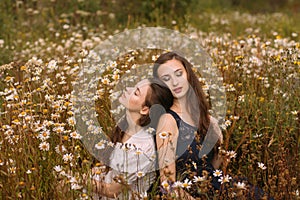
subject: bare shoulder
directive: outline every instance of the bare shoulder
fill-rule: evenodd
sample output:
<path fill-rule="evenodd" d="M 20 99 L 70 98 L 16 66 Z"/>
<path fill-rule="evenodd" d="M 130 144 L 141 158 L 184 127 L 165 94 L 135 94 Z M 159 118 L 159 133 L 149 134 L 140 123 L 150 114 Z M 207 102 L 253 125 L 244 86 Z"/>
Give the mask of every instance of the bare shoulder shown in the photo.
<path fill-rule="evenodd" d="M 166 113 L 162 115 L 159 120 L 158 127 L 158 128 L 162 128 L 164 127 L 166 128 L 175 127 L 177 128 L 176 120 L 174 118 L 171 114 L 167 113 Z"/>
<path fill-rule="evenodd" d="M 172 115 L 168 113 L 163 114 L 160 118 L 159 121 L 157 128 L 157 133 L 163 132 L 163 131 L 171 133 L 174 135 L 176 135 L 178 133 L 178 129 L 177 126 L 176 121 Z"/>
<path fill-rule="evenodd" d="M 160 118 L 161 119 L 158 121 L 163 122 L 175 123 L 176 125 L 176 121 L 172 115 L 168 113 L 164 113 Z"/>

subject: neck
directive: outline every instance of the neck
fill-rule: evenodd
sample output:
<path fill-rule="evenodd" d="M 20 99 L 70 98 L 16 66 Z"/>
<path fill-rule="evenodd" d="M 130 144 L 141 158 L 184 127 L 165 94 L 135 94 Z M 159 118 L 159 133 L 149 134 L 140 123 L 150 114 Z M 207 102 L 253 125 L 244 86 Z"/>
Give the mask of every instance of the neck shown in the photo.
<path fill-rule="evenodd" d="M 184 97 L 183 97 L 179 99 L 174 99 L 174 102 L 172 108 L 175 112 L 180 113 L 186 113 L 188 112 L 186 104 L 187 103 L 187 99 Z"/>
<path fill-rule="evenodd" d="M 126 134 L 131 136 L 133 135 L 142 129 L 142 127 L 137 123 L 141 116 L 139 113 L 138 113 L 127 111 L 126 114 L 127 121 L 128 123 L 128 127 L 126 131 Z"/>
<path fill-rule="evenodd" d="M 172 107 L 170 108 L 174 111 L 179 115 L 182 120 L 191 125 L 196 126 L 194 125 L 198 123 L 193 120 L 193 118 L 191 112 L 189 111 L 186 103 L 188 102 L 186 98 L 181 98 L 183 99 L 175 99 Z"/>

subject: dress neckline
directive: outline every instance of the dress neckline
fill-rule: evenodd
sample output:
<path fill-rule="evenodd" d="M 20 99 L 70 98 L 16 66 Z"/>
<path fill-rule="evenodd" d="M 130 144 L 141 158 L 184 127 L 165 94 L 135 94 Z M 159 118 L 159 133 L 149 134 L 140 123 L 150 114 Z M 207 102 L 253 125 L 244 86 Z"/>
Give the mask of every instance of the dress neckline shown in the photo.
<path fill-rule="evenodd" d="M 192 128 L 197 129 L 196 127 L 188 123 L 183 120 L 182 119 L 176 112 L 170 109 L 169 112 L 175 119 L 176 121 L 176 118 L 186 125 Z"/>

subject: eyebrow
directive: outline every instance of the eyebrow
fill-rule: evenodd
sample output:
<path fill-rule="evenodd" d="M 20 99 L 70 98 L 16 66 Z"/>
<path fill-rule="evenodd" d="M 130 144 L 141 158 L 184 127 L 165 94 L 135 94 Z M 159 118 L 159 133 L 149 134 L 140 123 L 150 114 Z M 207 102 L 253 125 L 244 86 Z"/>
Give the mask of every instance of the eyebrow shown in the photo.
<path fill-rule="evenodd" d="M 174 73 L 178 72 L 179 71 L 183 69 L 179 68 L 175 70 Z M 160 77 L 169 76 L 169 74 L 168 74 L 164 74 Z"/>

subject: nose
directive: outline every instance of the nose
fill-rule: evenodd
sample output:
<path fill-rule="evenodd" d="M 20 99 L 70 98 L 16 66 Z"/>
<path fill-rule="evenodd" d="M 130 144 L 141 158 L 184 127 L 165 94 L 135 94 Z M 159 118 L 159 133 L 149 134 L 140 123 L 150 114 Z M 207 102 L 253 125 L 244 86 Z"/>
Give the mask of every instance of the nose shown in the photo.
<path fill-rule="evenodd" d="M 172 85 L 175 86 L 178 84 L 178 81 L 176 77 L 173 77 L 172 80 Z"/>

